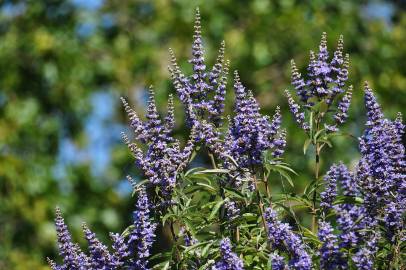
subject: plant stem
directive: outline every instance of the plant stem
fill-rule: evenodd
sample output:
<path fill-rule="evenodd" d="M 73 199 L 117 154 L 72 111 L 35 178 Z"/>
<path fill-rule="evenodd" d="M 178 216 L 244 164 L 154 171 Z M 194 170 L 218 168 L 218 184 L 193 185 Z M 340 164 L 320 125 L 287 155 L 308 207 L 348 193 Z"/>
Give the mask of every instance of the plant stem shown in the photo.
<path fill-rule="evenodd" d="M 260 193 L 258 187 L 256 175 L 254 173 L 253 178 L 254 184 L 256 191 L 258 199 L 258 203 L 260 212 L 263 225 L 266 232 L 266 235 L 268 235 L 268 229 L 266 223 L 265 217 L 264 214 L 264 210 L 262 198 L 261 199 Z"/>
<path fill-rule="evenodd" d="M 317 141 L 315 147 L 316 152 L 315 159 L 315 185 L 314 189 L 312 203 L 313 201 L 312 218 L 312 232 L 315 233 L 316 233 L 317 227 L 317 222 L 316 218 L 317 210 L 316 206 L 317 196 L 317 190 L 319 178 L 320 162 L 320 146 L 318 142 Z"/>

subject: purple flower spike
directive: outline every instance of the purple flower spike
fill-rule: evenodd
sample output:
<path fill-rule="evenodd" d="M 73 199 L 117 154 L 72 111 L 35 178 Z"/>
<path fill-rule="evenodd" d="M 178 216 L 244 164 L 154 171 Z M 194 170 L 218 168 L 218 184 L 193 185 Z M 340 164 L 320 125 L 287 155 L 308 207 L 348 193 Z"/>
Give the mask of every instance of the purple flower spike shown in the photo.
<path fill-rule="evenodd" d="M 320 250 L 320 269 L 325 270 L 341 269 L 345 269 L 346 264 L 345 264 L 340 251 L 339 252 L 338 240 L 337 236 L 333 234 L 333 229 L 330 223 L 322 221 L 319 225 L 318 237 L 322 243 Z"/>
<path fill-rule="evenodd" d="M 221 259 L 212 267 L 212 270 L 243 270 L 244 268 L 242 260 L 234 253 L 232 252 L 232 248 L 230 239 L 229 238 L 225 238 L 221 241 L 220 246 Z"/>
<path fill-rule="evenodd" d="M 276 212 L 272 208 L 268 208 L 265 212 L 265 218 L 267 223 L 268 231 L 268 240 L 274 249 L 282 251 L 286 250 L 291 256 L 288 265 L 294 269 L 301 270 L 310 270 L 312 266 L 311 258 L 305 249 L 305 246 L 299 236 L 293 233 L 289 225 L 278 220 Z"/>
<path fill-rule="evenodd" d="M 275 253 L 274 253 L 270 255 L 271 259 L 271 262 L 272 270 L 287 270 L 289 269 L 286 264 L 285 259 L 284 257 L 279 255 Z"/>
<path fill-rule="evenodd" d="M 132 264 L 132 269 L 139 270 L 145 270 L 149 269 L 147 266 L 151 248 L 155 238 L 155 234 L 156 224 L 151 222 L 150 213 L 150 204 L 146 193 L 145 188 L 139 190 L 137 203 L 136 205 L 136 209 L 134 212 L 134 229 L 130 233 L 128 243 L 130 252 L 135 258 Z"/>
<path fill-rule="evenodd" d="M 365 88 L 364 86 L 365 96 L 365 105 L 367 109 L 367 114 L 368 120 L 366 124 L 367 126 L 371 126 L 377 124 L 382 118 L 383 120 L 383 114 L 381 108 L 376 99 L 370 87 L 369 86 L 368 82 L 365 82 Z"/>
<path fill-rule="evenodd" d="M 351 102 L 352 92 L 353 89 L 351 85 L 348 90 L 341 100 L 338 104 L 337 111 L 335 115 L 333 117 L 336 123 L 340 125 L 344 123 L 347 120 L 348 116 L 348 110 Z"/>
<path fill-rule="evenodd" d="M 96 237 L 95 233 L 94 233 L 89 229 L 85 223 L 82 224 L 84 225 L 82 225 L 86 240 L 87 240 L 89 249 L 90 257 L 90 262 L 92 269 L 112 269 L 113 267 L 112 255 L 109 252 L 106 246 L 101 243 Z"/>
<path fill-rule="evenodd" d="M 295 63 L 293 59 L 291 61 L 291 82 L 293 86 L 294 86 L 298 96 L 299 96 L 301 101 L 305 103 L 306 103 L 309 98 L 309 94 L 306 89 L 306 85 L 304 79 L 302 78 L 300 73 L 299 73 Z"/>
<path fill-rule="evenodd" d="M 310 129 L 309 125 L 305 122 L 305 116 L 304 112 L 301 112 L 300 109 L 301 109 L 299 105 L 295 102 L 290 93 L 288 90 L 285 90 L 285 94 L 288 99 L 288 102 L 290 110 L 293 115 L 295 120 L 302 129 L 307 132 L 307 131 L 311 130 Z"/>
<path fill-rule="evenodd" d="M 113 247 L 114 252 L 112 255 L 112 263 L 113 267 L 118 268 L 118 269 L 123 266 L 125 265 L 127 259 L 130 254 L 128 250 L 128 247 L 125 241 L 124 236 L 123 238 L 120 234 L 114 233 L 110 233 L 110 238 L 112 239 L 113 243 L 112 247 Z"/>
<path fill-rule="evenodd" d="M 320 194 L 321 200 L 320 206 L 325 209 L 330 209 L 332 206 L 332 204 L 335 199 L 337 195 L 337 180 L 340 176 L 340 174 L 339 169 L 337 165 L 333 164 L 327 173 L 324 178 L 325 185 L 325 190 Z"/>

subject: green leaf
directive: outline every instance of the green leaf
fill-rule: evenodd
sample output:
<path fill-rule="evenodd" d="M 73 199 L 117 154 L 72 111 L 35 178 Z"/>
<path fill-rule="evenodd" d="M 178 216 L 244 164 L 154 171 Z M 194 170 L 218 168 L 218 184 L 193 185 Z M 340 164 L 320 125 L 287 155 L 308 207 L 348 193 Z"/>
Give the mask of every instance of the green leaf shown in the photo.
<path fill-rule="evenodd" d="M 208 173 L 209 174 L 218 174 L 216 173 L 222 174 L 229 173 L 229 170 L 227 169 L 207 169 L 199 171 L 198 171 L 193 174 L 204 174 Z"/>
<path fill-rule="evenodd" d="M 225 187 L 223 188 L 226 194 L 231 195 L 231 197 L 238 198 L 244 200 L 245 198 L 245 197 L 242 193 L 237 190 L 231 188 L 227 188 Z"/>
<path fill-rule="evenodd" d="M 211 242 L 207 244 L 202 250 L 201 255 L 203 258 L 207 257 L 209 250 L 209 249 L 213 244 L 215 242 Z"/>
<path fill-rule="evenodd" d="M 217 191 L 215 188 L 208 184 L 203 183 L 199 182 L 197 182 L 196 185 L 202 187 L 203 187 L 209 191 L 213 192 L 214 193 L 218 192 Z"/>
<path fill-rule="evenodd" d="M 225 200 L 220 200 L 220 202 L 219 200 L 213 208 L 209 216 L 209 220 L 213 219 L 216 215 L 222 205 L 224 204 Z"/>
<path fill-rule="evenodd" d="M 305 143 L 304 141 L 303 149 L 303 153 L 306 154 L 307 150 L 310 145 L 311 141 L 310 137 L 309 139 L 306 139 Z"/>

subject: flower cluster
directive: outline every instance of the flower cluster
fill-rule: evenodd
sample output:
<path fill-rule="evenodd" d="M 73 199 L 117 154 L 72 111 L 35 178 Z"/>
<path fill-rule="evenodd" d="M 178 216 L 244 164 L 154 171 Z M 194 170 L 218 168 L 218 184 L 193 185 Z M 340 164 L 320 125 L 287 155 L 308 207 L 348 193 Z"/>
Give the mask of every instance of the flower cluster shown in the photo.
<path fill-rule="evenodd" d="M 301 270 L 308 270 L 312 268 L 312 263 L 311 258 L 307 252 L 305 246 L 300 238 L 297 234 L 293 233 L 291 227 L 287 223 L 283 223 L 278 220 L 276 212 L 271 208 L 266 209 L 265 218 L 267 222 L 268 232 L 268 239 L 271 244 L 273 249 L 276 249 L 282 251 L 286 250 L 290 257 L 288 265 L 294 269 Z M 283 260 L 278 256 L 274 256 L 273 259 L 275 265 L 279 265 L 279 269 L 283 269 L 282 264 Z"/>
<path fill-rule="evenodd" d="M 197 125 L 199 120 L 207 119 L 217 125 L 219 124 L 223 113 L 229 62 L 224 60 L 225 42 L 222 42 L 216 62 L 212 69 L 208 71 L 205 63 L 204 52 L 202 41 L 199 8 L 196 11 L 192 51 L 192 57 L 189 62 L 193 65 L 193 74 L 189 76 L 184 75 L 180 69 L 175 56 L 172 50 L 170 50 L 171 58 L 171 65 L 169 68 L 175 89 L 179 97 L 185 108 L 187 119 L 190 126 Z"/>
<path fill-rule="evenodd" d="M 147 265 L 151 247 L 154 240 L 154 233 L 156 225 L 151 222 L 151 218 L 149 214 L 150 205 L 145 190 L 141 189 L 139 193 L 136 209 L 134 212 L 134 228 L 131 230 L 128 238 L 118 234 L 110 233 L 113 252 L 110 252 L 106 246 L 100 242 L 86 224 L 82 224 L 85 237 L 88 243 L 89 255 L 82 252 L 78 244 L 74 244 L 70 234 L 62 216 L 59 208 L 56 209 L 56 217 L 55 222 L 58 239 L 59 253 L 63 260 L 63 265 L 58 265 L 48 258 L 48 262 L 53 270 L 111 270 L 122 269 L 122 267 L 128 267 L 135 270 L 146 270 L 150 269 Z"/>
<path fill-rule="evenodd" d="M 190 138 L 185 147 L 181 149 L 179 141 L 172 136 L 172 132 L 174 127 L 174 115 L 173 100 L 172 96 L 169 97 L 168 108 L 168 113 L 163 122 L 158 113 L 155 101 L 153 90 L 151 86 L 149 93 L 148 107 L 145 122 L 141 121 L 135 111 L 131 109 L 126 101 L 122 98 L 125 109 L 129 116 L 131 122 L 130 124 L 135 133 L 135 139 L 148 146 L 145 156 L 141 149 L 136 143 L 130 142 L 129 138 L 123 133 L 123 138 L 136 159 L 136 165 L 141 169 L 151 184 L 159 186 L 163 195 L 168 199 L 176 183 L 176 175 L 186 167 L 194 146 L 195 140 L 195 133 L 192 131 Z"/>
<path fill-rule="evenodd" d="M 322 221 L 319 225 L 318 237 L 322 243 L 322 245 L 319 251 L 320 253 L 320 269 L 345 269 L 343 260 L 342 255 L 339 249 L 338 241 L 337 236 L 333 233 L 333 229 L 330 223 Z"/>
<path fill-rule="evenodd" d="M 243 270 L 244 266 L 242 261 L 236 254 L 232 252 L 232 248 L 230 239 L 226 238 L 221 241 L 220 246 L 220 250 L 221 258 L 212 268 L 212 270 Z"/>
<path fill-rule="evenodd" d="M 307 70 L 308 72 L 306 78 L 303 78 L 295 64 L 294 60 L 291 60 L 291 82 L 294 87 L 300 102 L 304 109 L 311 109 L 320 112 L 321 119 L 330 107 L 336 100 L 338 95 L 345 93 L 338 102 L 336 111 L 332 118 L 335 123 L 325 125 L 327 132 L 334 132 L 338 131 L 337 126 L 343 124 L 348 117 L 347 113 L 350 105 L 352 94 L 352 85 L 345 91 L 345 84 L 348 79 L 349 55 L 343 56 L 343 38 L 341 35 L 338 42 L 337 49 L 330 61 L 327 46 L 327 40 L 326 33 L 323 33 L 319 47 L 319 51 L 317 55 L 312 51 L 310 53 L 310 61 Z M 306 122 L 305 113 L 297 102 L 293 98 L 287 89 L 285 93 L 288 99 L 289 106 L 294 118 L 301 128 L 307 132 L 310 130 L 310 126 L 314 123 Z M 324 105 L 327 109 L 321 109 Z"/>
<path fill-rule="evenodd" d="M 275 172 L 291 181 L 287 172 L 294 172 L 281 158 L 286 146 L 286 131 L 281 128 L 282 115 L 278 106 L 272 118 L 260 114 L 260 107 L 252 92 L 244 87 L 238 72 L 234 72 L 235 105 L 233 115 L 228 117 L 228 124 L 222 122 L 229 64 L 224 59 L 224 41 L 221 46 L 218 58 L 210 72 L 206 67 L 202 42 L 199 11 L 197 9 L 191 61 L 193 72 L 189 77 L 182 73 L 171 50 L 171 63 L 170 70 L 175 90 L 184 107 L 191 136 L 183 148 L 173 134 L 175 120 L 173 96 L 169 96 L 167 115 L 162 118 L 158 112 L 153 90 L 149 89 L 149 98 L 145 120 L 141 120 L 133 109 L 122 99 L 134 133 L 131 138 L 123 134 L 124 140 L 135 157 L 136 165 L 142 172 L 147 181 L 132 184 L 137 193 L 137 201 L 132 224 L 122 235 L 111 233 L 112 249 L 100 242 L 85 223 L 83 229 L 88 246 L 87 254 L 74 243 L 58 207 L 55 220 L 61 264 L 48 260 L 53 270 L 107 270 L 124 269 L 141 270 L 156 269 L 161 266 L 166 269 L 201 269 L 224 270 L 261 269 L 267 265 L 277 270 L 344 269 L 360 269 L 391 268 L 392 261 L 399 260 L 401 244 L 406 238 L 405 214 L 406 210 L 406 171 L 405 148 L 402 141 L 405 129 L 400 113 L 394 122 L 385 118 L 379 105 L 369 86 L 365 84 L 365 103 L 367 111 L 366 129 L 359 141 L 361 156 L 355 170 L 351 171 L 342 163 L 333 164 L 324 176 L 324 190 L 319 194 L 319 167 L 321 149 L 329 142 L 329 132 L 335 132 L 347 120 L 353 87 L 346 88 L 349 62 L 348 55 L 343 56 L 343 38 L 339 38 L 338 47 L 330 61 L 328 53 L 326 35 L 322 36 L 318 54 L 311 52 L 307 76 L 303 79 L 292 59 L 292 82 L 300 103 L 287 90 L 288 103 L 296 121 L 309 137 L 307 143 L 314 145 L 316 154 L 315 181 L 309 193 L 307 187 L 302 196 L 293 193 L 280 196 L 274 204 L 269 184 L 273 181 L 271 173 Z M 171 250 L 151 260 L 151 250 L 156 237 L 157 222 L 162 222 L 162 230 L 169 229 L 173 240 Z M 212 162 L 213 169 L 185 169 L 203 144 Z M 300 222 L 295 213 L 296 206 L 310 208 L 312 216 L 312 233 Z M 297 223 L 294 227 L 278 219 L 276 208 L 285 209 Z M 330 111 L 334 111 L 329 125 L 324 118 Z M 157 192 L 151 201 L 147 195 L 147 191 Z M 377 264 L 386 253 L 385 262 Z M 241 256 L 232 251 L 234 245 Z M 263 223 L 256 227 L 258 221 Z M 218 239 L 222 239 L 217 247 Z"/>
<path fill-rule="evenodd" d="M 365 103 L 367 111 L 367 118 L 366 129 L 363 135 L 360 139 L 360 149 L 362 156 L 358 167 L 359 183 L 360 187 L 365 195 L 365 204 L 369 211 L 378 216 L 383 214 L 386 228 L 388 233 L 391 238 L 395 237 L 405 225 L 402 215 L 406 209 L 406 191 L 405 187 L 406 177 L 405 149 L 402 139 L 404 128 L 400 114 L 394 122 L 384 118 L 381 108 L 367 83 L 365 85 Z"/>

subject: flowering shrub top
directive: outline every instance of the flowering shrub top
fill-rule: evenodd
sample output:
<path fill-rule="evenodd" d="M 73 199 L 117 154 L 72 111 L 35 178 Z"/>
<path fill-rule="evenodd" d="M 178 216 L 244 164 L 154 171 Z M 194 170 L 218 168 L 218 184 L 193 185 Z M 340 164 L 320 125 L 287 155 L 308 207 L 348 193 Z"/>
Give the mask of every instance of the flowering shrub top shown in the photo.
<path fill-rule="evenodd" d="M 366 128 L 359 141 L 361 158 L 353 171 L 342 163 L 334 163 L 321 179 L 320 163 L 325 146 L 332 146 L 330 137 L 340 135 L 339 128 L 347 119 L 353 88 L 347 85 L 349 62 L 348 54 L 343 56 L 343 36 L 339 39 L 337 49 L 330 60 L 327 48 L 326 33 L 322 35 L 318 53 L 311 52 L 306 76 L 302 77 L 292 59 L 292 83 L 296 96 L 286 89 L 288 103 L 295 120 L 305 132 L 304 151 L 311 147 L 315 149 L 314 178 L 302 194 L 287 194 L 273 199 L 269 181 L 276 173 L 293 185 L 292 175 L 296 173 L 283 159 L 286 131 L 281 128 L 282 116 L 278 106 L 272 118 L 260 114 L 260 108 L 252 92 L 244 87 L 237 71 L 234 72 L 235 105 L 233 116 L 223 117 L 229 64 L 224 58 L 225 42 L 221 44 L 217 60 L 211 70 L 207 70 L 203 51 L 199 11 L 197 9 L 192 51 L 193 74 L 189 75 L 182 74 L 172 50 L 170 71 L 176 93 L 184 108 L 191 136 L 184 146 L 171 134 L 175 126 L 173 96 L 168 97 L 168 114 L 162 119 L 157 109 L 151 88 L 145 122 L 122 100 L 134 132 L 130 137 L 123 133 L 123 138 L 133 155 L 146 180 L 139 183 L 132 182 L 137 198 L 132 224 L 121 234 L 111 234 L 112 249 L 101 243 L 85 224 L 83 228 L 88 245 L 87 253 L 73 242 L 59 210 L 56 210 L 56 223 L 61 263 L 49 262 L 52 269 L 214 269 L 218 270 L 265 269 L 400 269 L 405 260 L 405 243 L 406 173 L 405 150 L 402 140 L 404 127 L 400 113 L 394 121 L 386 119 L 371 89 L 365 83 Z M 156 239 L 158 224 L 170 231 L 172 238 L 172 250 L 151 256 L 151 249 Z M 190 168 L 190 161 L 202 146 L 212 162 L 212 169 Z M 298 208 L 304 209 L 312 219 L 311 227 L 302 223 L 295 214 Z"/>

